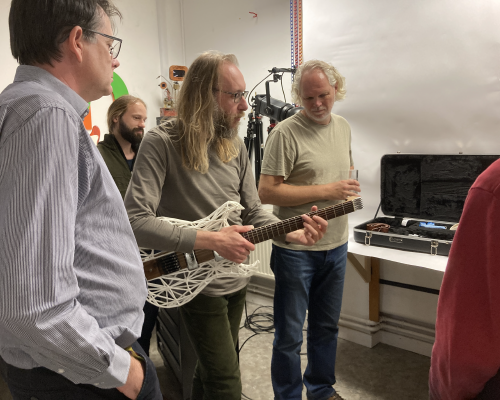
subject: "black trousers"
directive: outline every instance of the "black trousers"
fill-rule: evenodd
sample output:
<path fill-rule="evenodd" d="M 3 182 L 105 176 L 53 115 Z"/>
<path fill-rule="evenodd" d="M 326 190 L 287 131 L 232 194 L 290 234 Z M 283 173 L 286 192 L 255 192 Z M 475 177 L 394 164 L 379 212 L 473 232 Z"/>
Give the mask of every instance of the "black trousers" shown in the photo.
<path fill-rule="evenodd" d="M 482 391 L 474 400 L 496 400 L 500 399 L 500 369 L 496 375 L 489 380 L 486 384 Z"/>
<path fill-rule="evenodd" d="M 156 322 L 159 311 L 158 307 L 146 301 L 143 308 L 144 316 L 144 320 L 140 338 L 137 341 L 141 346 L 149 357 L 150 344 L 153 332 Z"/>
<path fill-rule="evenodd" d="M 31 369 L 21 369 L 7 364 L 7 382 L 14 400 L 126 400 L 128 398 L 116 389 L 101 389 L 92 385 L 81 384 L 77 385 L 60 375 L 48 369 L 42 367 Z M 143 357 L 146 363 L 145 368 L 145 379 L 137 400 L 162 400 L 162 396 L 155 368 L 153 363 L 145 353 L 137 342 L 132 345 L 135 351 Z"/>

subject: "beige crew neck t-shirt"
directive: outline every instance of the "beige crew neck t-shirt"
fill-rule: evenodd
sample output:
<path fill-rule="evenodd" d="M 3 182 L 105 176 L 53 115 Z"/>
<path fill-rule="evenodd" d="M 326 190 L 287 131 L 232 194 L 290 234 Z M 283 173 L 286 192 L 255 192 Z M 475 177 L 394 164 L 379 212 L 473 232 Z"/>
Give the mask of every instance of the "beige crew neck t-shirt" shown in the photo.
<path fill-rule="evenodd" d="M 341 180 L 340 171 L 349 170 L 353 163 L 351 153 L 351 131 L 348 122 L 340 116 L 331 113 L 331 122 L 327 125 L 318 124 L 301 113 L 298 113 L 280 123 L 271 131 L 266 143 L 261 173 L 274 176 L 283 176 L 285 184 L 298 186 L 319 185 Z M 283 238 L 274 239 L 274 244 L 281 247 L 297 250 L 315 251 L 333 249 L 347 242 L 348 236 L 348 217 L 347 215 L 329 220 L 328 228 L 323 238 L 311 247 L 304 246 L 285 242 Z M 310 212 L 312 206 L 316 205 L 320 209 L 342 202 L 338 200 L 328 201 L 321 200 L 293 207 L 273 206 L 273 213 L 282 220 Z"/>

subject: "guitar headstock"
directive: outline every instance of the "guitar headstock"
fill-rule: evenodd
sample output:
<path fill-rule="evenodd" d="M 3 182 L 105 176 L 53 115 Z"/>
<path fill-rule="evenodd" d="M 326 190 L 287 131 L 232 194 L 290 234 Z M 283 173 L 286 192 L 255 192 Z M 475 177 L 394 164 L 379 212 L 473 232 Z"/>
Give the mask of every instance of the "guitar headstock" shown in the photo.
<path fill-rule="evenodd" d="M 355 211 L 363 208 L 362 198 L 360 197 L 356 197 L 350 200 L 351 202 L 352 200 L 353 206 Z"/>

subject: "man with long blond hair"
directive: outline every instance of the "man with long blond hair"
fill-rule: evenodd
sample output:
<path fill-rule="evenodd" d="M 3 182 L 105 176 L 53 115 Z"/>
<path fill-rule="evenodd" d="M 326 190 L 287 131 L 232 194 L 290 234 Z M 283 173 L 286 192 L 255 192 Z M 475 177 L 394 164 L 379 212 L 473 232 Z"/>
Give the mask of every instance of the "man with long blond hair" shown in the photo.
<path fill-rule="evenodd" d="M 125 201 L 131 224 L 139 246 L 169 251 L 190 252 L 197 248 L 213 250 L 226 259 L 239 263 L 244 262 L 255 246 L 240 235 L 254 227 L 280 221 L 261 208 L 245 147 L 237 132 L 238 124 L 248 106 L 245 97 L 245 81 L 237 65 L 236 56 L 207 51 L 199 56 L 190 67 L 181 90 L 178 105 L 178 118 L 153 129 L 143 139 Z M 181 313 L 198 358 L 193 381 L 192 399 L 241 400 L 241 382 L 236 349 L 239 327 L 249 278 L 234 277 L 214 280 L 192 301 L 181 308 Z M 204 218 L 228 200 L 239 202 L 245 208 L 229 216 L 230 226 L 218 232 L 199 231 L 177 227 L 156 217 L 171 217 L 191 221 Z M 288 234 L 285 240 L 311 246 L 324 235 L 327 224 L 322 218 L 303 216 L 305 229 Z"/>

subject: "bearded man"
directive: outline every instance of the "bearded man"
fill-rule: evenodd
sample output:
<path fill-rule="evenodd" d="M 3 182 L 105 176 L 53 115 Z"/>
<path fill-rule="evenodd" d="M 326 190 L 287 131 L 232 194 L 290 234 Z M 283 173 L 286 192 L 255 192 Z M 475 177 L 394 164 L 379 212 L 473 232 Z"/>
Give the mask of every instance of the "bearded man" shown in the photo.
<path fill-rule="evenodd" d="M 104 140 L 98 143 L 97 147 L 103 158 L 123 198 L 127 189 L 132 173 L 138 149 L 144 134 L 145 123 L 147 119 L 147 109 L 145 103 L 139 98 L 129 95 L 125 95 L 115 100 L 108 109 L 107 115 L 107 119 L 109 134 L 104 135 Z"/>
<path fill-rule="evenodd" d="M 245 97 L 245 82 L 234 55 L 226 55 L 216 52 L 206 52 L 199 56 L 190 67 L 183 84 L 177 106 L 178 118 L 153 129 L 145 136 L 138 154 L 134 171 L 125 199 L 125 205 L 139 246 L 153 249 L 188 253 L 196 249 L 214 250 L 223 257 L 237 263 L 243 263 L 255 246 L 239 234 L 258 226 L 280 221 L 262 208 L 244 144 L 237 134 L 238 124 L 248 106 Z M 236 349 L 239 327 L 249 278 L 232 277 L 214 280 L 190 302 L 181 308 L 181 313 L 198 359 L 193 382 L 191 399 L 241 400 L 241 381 Z M 237 201 L 245 208 L 241 211 L 235 211 L 229 217 L 230 226 L 218 232 L 199 231 L 175 226 L 157 217 L 170 217 L 191 221 L 204 218 L 228 200 Z M 305 229 L 286 234 L 286 241 L 310 246 L 321 238 L 328 223 L 320 218 L 303 216 Z"/>

